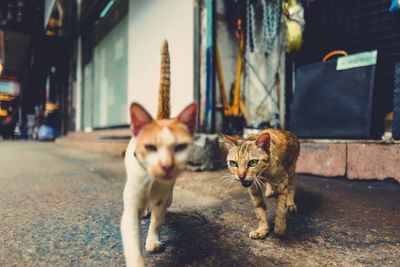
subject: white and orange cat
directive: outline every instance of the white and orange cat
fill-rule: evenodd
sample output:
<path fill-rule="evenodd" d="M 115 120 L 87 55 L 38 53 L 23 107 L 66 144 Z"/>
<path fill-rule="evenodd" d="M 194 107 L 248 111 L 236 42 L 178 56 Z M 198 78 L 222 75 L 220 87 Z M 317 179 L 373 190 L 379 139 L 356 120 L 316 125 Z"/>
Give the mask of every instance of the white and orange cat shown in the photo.
<path fill-rule="evenodd" d="M 146 250 L 150 252 L 158 251 L 161 247 L 160 236 L 160 229 L 165 217 L 166 210 L 171 203 L 174 184 L 178 176 L 184 169 L 190 154 L 196 125 L 197 109 L 197 104 L 193 103 L 187 106 L 176 118 L 170 119 L 170 63 L 168 47 L 168 43 L 164 41 L 161 53 L 161 73 L 159 99 L 157 116 L 154 120 L 145 109 L 139 103 L 132 103 L 130 109 L 134 137 L 130 141 L 126 151 L 125 160 L 127 179 L 123 195 L 124 210 L 121 221 L 121 230 L 126 266 L 144 266 L 141 242 L 141 218 L 147 207 L 151 209 L 151 219 L 145 246 Z"/>

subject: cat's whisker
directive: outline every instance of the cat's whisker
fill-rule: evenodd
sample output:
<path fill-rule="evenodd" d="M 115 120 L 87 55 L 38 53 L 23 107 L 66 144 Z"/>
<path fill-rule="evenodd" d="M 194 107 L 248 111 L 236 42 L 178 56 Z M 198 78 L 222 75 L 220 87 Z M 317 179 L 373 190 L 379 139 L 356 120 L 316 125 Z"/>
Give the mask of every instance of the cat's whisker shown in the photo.
<path fill-rule="evenodd" d="M 261 192 L 263 192 L 262 187 L 262 185 L 261 185 L 259 180 L 257 179 L 256 179 L 258 187 Z"/>
<path fill-rule="evenodd" d="M 219 185 L 220 187 L 224 187 L 229 181 L 228 180 L 224 180 L 220 182 Z"/>
<path fill-rule="evenodd" d="M 257 189 L 259 189 L 259 185 L 257 179 L 255 178 L 254 177 L 253 182 Z"/>
<path fill-rule="evenodd" d="M 261 189 L 266 185 L 259 179 L 257 179 L 257 180 L 259 184 Z"/>
<path fill-rule="evenodd" d="M 231 175 L 227 176 L 222 176 L 221 179 L 223 180 L 232 178 L 231 177 Z"/>
<path fill-rule="evenodd" d="M 262 191 L 264 192 L 265 190 L 266 185 L 261 179 L 260 180 L 258 176 L 257 179 L 257 180 L 260 185 Z"/>
<path fill-rule="evenodd" d="M 257 177 L 257 180 L 263 185 L 265 185 L 265 182 L 261 179 L 259 178 L 261 177 Z"/>
<path fill-rule="evenodd" d="M 221 178 L 225 178 L 228 177 L 228 178 L 232 177 L 232 174 L 228 173 L 230 174 L 227 174 L 221 177 Z"/>
<path fill-rule="evenodd" d="M 225 187 L 232 183 L 232 180 L 229 180 L 225 181 L 222 185 L 222 187 Z"/>
<path fill-rule="evenodd" d="M 255 187 L 258 189 L 259 189 L 258 181 L 256 179 L 252 180 L 255 182 L 253 182 Z"/>
<path fill-rule="evenodd" d="M 223 177 L 220 183 L 221 188 L 222 187 L 225 187 L 230 183 L 235 180 L 231 178 L 233 178 L 231 175 L 230 177 L 226 176 L 228 177 Z"/>
<path fill-rule="evenodd" d="M 222 176 L 221 177 L 221 178 L 230 177 L 233 175 L 231 173 L 227 173 Z"/>
<path fill-rule="evenodd" d="M 263 176 L 257 176 L 257 178 L 258 178 L 262 181 L 263 181 L 265 185 L 266 182 L 272 184 L 273 185 L 277 185 L 277 183 L 270 180 Z"/>
<path fill-rule="evenodd" d="M 230 187 L 235 180 L 234 181 L 232 174 L 231 177 L 227 177 L 222 180 L 220 184 L 220 188 L 219 192 L 222 192 L 226 190 L 226 188 Z"/>
<path fill-rule="evenodd" d="M 262 176 L 262 174 L 269 168 L 266 167 L 262 169 L 258 172 L 257 171 L 257 176 Z"/>

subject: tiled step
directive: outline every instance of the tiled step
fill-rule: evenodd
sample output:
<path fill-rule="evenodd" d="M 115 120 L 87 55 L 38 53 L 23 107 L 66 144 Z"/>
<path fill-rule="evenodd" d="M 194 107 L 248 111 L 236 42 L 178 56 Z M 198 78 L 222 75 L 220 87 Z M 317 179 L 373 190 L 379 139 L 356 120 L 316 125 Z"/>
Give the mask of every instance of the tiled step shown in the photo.
<path fill-rule="evenodd" d="M 301 150 L 296 171 L 300 173 L 326 176 L 331 177 L 344 176 L 350 179 L 376 179 L 383 180 L 387 178 L 393 178 L 400 182 L 400 143 L 391 143 L 364 141 L 336 141 L 332 140 L 324 141 L 319 141 L 303 140 L 301 143 Z"/>
<path fill-rule="evenodd" d="M 67 137 L 71 139 L 88 140 L 97 140 L 101 138 L 102 137 L 126 137 L 128 140 L 131 135 L 131 130 L 128 128 L 124 128 L 122 129 L 104 130 L 89 132 L 68 132 Z"/>
<path fill-rule="evenodd" d="M 350 179 L 376 179 L 383 180 L 387 178 L 393 178 L 400 182 L 400 142 L 388 143 L 377 141 L 351 140 L 301 140 L 301 149 L 296 171 L 298 173 L 309 174 L 330 177 L 346 177 Z M 56 142 L 58 144 L 119 157 L 124 156 L 125 151 L 130 139 L 130 129 L 119 129 L 115 130 L 97 131 L 89 133 L 77 132 L 69 133 L 66 137 L 57 139 Z M 224 145 L 221 145 L 221 162 L 224 162 L 225 156 Z"/>
<path fill-rule="evenodd" d="M 125 151 L 130 139 L 131 130 L 127 129 L 120 129 L 116 130 L 109 130 L 89 132 L 90 133 L 82 132 L 70 132 L 67 136 L 56 139 L 56 143 L 62 145 L 82 149 L 89 151 L 95 152 L 102 153 L 113 156 L 124 156 Z"/>

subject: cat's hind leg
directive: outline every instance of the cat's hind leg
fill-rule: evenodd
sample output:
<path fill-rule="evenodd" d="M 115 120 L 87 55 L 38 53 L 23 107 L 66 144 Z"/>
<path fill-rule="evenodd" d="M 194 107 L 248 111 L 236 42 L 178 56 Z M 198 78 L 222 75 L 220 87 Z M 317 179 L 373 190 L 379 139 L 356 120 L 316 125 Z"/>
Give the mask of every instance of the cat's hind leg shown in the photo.
<path fill-rule="evenodd" d="M 167 208 L 168 208 L 172 205 L 173 195 L 173 191 L 172 191 L 169 198 L 168 199 L 167 204 Z"/>
<path fill-rule="evenodd" d="M 284 192 L 280 192 L 277 197 L 277 202 L 275 214 L 275 218 L 274 233 L 278 236 L 283 236 L 286 232 L 287 227 L 286 224 L 286 217 L 288 208 L 287 207 L 287 201 L 288 193 L 287 188 Z"/>
<path fill-rule="evenodd" d="M 145 219 L 150 218 L 151 214 L 151 210 L 150 206 L 147 206 L 147 207 L 144 212 L 142 218 L 143 219 Z M 167 208 L 171 206 L 173 197 L 173 193 L 171 191 L 171 194 L 167 201 Z"/>
<path fill-rule="evenodd" d="M 151 210 L 149 206 L 147 206 L 144 211 L 142 217 L 142 219 L 145 219 L 150 218 L 151 212 Z"/>
<path fill-rule="evenodd" d="M 295 196 L 295 188 L 294 184 L 295 172 L 295 166 L 294 166 L 289 170 L 288 183 L 288 190 L 287 203 L 287 207 L 290 212 L 294 212 L 297 211 L 297 207 L 294 200 Z"/>
<path fill-rule="evenodd" d="M 141 237 L 141 229 L 140 218 L 142 215 L 145 206 L 139 201 L 135 201 L 128 196 L 129 186 L 127 191 L 125 189 L 124 196 L 124 209 L 123 214 L 121 220 L 121 235 L 123 243 L 124 254 L 127 267 L 128 266 L 135 266 L 139 267 L 144 266 L 144 260 L 142 255 L 142 251 L 140 243 Z"/>
<path fill-rule="evenodd" d="M 294 201 L 295 193 L 294 186 L 288 188 L 287 203 L 287 207 L 290 212 L 294 212 L 297 211 L 297 207 Z"/>

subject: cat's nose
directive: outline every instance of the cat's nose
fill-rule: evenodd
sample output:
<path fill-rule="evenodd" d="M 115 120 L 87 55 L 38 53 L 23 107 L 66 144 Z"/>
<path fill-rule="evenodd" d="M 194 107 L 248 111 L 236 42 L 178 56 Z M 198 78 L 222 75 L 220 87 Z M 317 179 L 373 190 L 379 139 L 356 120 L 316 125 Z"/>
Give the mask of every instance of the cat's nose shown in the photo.
<path fill-rule="evenodd" d="M 161 165 L 161 167 L 165 173 L 169 173 L 171 172 L 173 168 L 173 164 L 170 164 L 166 165 Z"/>
<path fill-rule="evenodd" d="M 246 174 L 239 174 L 238 177 L 241 181 L 242 180 L 246 178 Z"/>

